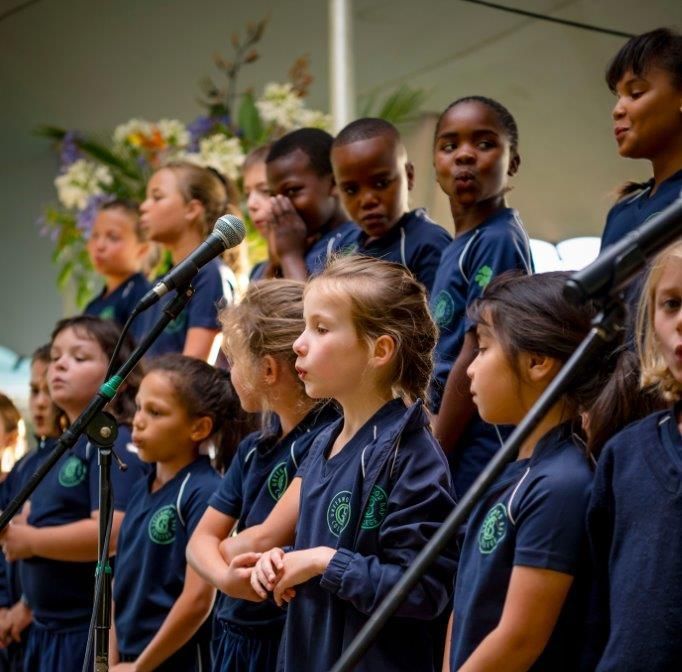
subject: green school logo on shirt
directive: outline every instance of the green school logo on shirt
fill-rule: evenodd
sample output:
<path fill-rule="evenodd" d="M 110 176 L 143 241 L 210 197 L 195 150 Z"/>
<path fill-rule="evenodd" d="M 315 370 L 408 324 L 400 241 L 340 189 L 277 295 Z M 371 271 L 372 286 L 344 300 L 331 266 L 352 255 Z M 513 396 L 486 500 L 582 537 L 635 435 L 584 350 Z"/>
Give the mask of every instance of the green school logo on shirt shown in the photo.
<path fill-rule="evenodd" d="M 99 315 L 100 318 L 105 319 L 114 319 L 115 315 L 114 307 L 112 306 L 108 306 L 104 308 L 103 308 Z"/>
<path fill-rule="evenodd" d="M 166 505 L 156 511 L 150 520 L 148 527 L 148 535 L 152 542 L 163 545 L 171 543 L 175 540 L 177 521 L 177 514 L 175 506 L 171 505 Z"/>
<path fill-rule="evenodd" d="M 386 516 L 387 510 L 387 494 L 380 486 L 376 485 L 372 489 L 367 506 L 365 510 L 361 524 L 362 529 L 370 530 L 378 527 Z"/>
<path fill-rule="evenodd" d="M 507 511 L 504 504 L 498 503 L 489 510 L 481 526 L 478 537 L 479 549 L 481 553 L 486 554 L 491 553 L 505 536 L 507 528 Z"/>
<path fill-rule="evenodd" d="M 82 461 L 78 456 L 70 455 L 60 469 L 58 477 L 59 483 L 65 487 L 74 487 L 82 483 L 85 479 L 87 475 L 87 464 Z"/>
<path fill-rule="evenodd" d="M 327 522 L 329 530 L 334 536 L 338 537 L 348 524 L 351 511 L 350 509 L 351 491 L 341 491 L 332 498 L 327 511 Z"/>
<path fill-rule="evenodd" d="M 449 325 L 454 315 L 454 302 L 450 294 L 445 290 L 441 290 L 433 302 L 433 319 L 438 327 L 444 327 Z"/>
<path fill-rule="evenodd" d="M 277 501 L 281 498 L 288 485 L 288 474 L 285 461 L 275 466 L 268 478 L 267 484 L 269 493 L 274 500 Z"/>
<path fill-rule="evenodd" d="M 164 332 L 168 334 L 174 334 L 184 331 L 187 321 L 187 317 L 186 310 L 183 309 L 179 316 L 173 320 L 165 327 Z"/>
<path fill-rule="evenodd" d="M 491 280 L 493 276 L 493 270 L 489 265 L 484 265 L 477 271 L 474 278 L 475 282 L 480 286 L 478 287 L 484 288 L 488 285 Z"/>

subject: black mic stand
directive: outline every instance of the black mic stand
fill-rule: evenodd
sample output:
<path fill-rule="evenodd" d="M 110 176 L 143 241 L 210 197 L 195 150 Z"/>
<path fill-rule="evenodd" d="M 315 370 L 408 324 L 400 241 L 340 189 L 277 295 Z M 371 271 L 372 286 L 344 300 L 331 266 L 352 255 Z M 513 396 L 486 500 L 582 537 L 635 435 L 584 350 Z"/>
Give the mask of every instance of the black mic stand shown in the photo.
<path fill-rule="evenodd" d="M 6 527 L 50 470 L 67 450 L 73 447 L 83 433 L 99 448 L 100 485 L 99 540 L 99 560 L 97 564 L 93 614 L 91 626 L 95 625 L 95 672 L 108 672 L 108 638 L 111 621 L 111 570 L 108 560 L 108 551 L 113 515 L 113 500 L 110 477 L 111 456 L 115 457 L 120 468 L 125 468 L 112 449 L 118 431 L 114 418 L 103 412 L 103 408 L 113 399 L 122 383 L 170 322 L 176 318 L 185 307 L 195 292 L 191 286 L 178 290 L 177 296 L 165 309 L 148 334 L 144 337 L 131 356 L 114 375 L 104 382 L 86 408 L 61 436 L 51 454 L 36 470 L 22 489 L 9 503 L 0 516 L 0 532 Z M 88 670 L 92 641 L 90 636 L 83 669 Z"/>
<path fill-rule="evenodd" d="M 624 328 L 625 311 L 622 298 L 615 294 L 636 276 L 650 258 L 682 235 L 682 196 L 665 209 L 637 228 L 619 242 L 609 247 L 588 267 L 573 274 L 564 287 L 564 297 L 578 304 L 593 300 L 601 306 L 602 310 L 593 321 L 591 330 L 524 418 L 462 498 L 445 521 L 384 599 L 332 668 L 330 672 L 350 672 L 374 641 L 382 628 L 404 600 L 420 578 L 455 535 L 473 507 L 502 471 L 505 465 L 516 457 L 521 446 L 546 414 L 558 401 L 569 384 Z"/>

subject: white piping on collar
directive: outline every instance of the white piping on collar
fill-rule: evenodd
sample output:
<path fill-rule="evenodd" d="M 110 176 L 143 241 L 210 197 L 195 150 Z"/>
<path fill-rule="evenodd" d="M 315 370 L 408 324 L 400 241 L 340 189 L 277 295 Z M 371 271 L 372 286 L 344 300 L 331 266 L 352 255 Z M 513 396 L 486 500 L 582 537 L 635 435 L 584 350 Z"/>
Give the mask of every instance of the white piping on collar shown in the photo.
<path fill-rule="evenodd" d="M 186 528 L 186 524 L 181 512 L 181 501 L 184 490 L 189 479 L 191 475 L 191 472 L 189 472 L 184 479 L 180 488 L 176 502 L 176 510 L 181 523 Z"/>
<path fill-rule="evenodd" d="M 507 510 L 509 519 L 514 526 L 516 522 L 512 514 L 512 508 L 513 500 L 519 488 L 527 476 L 530 471 L 530 466 L 528 466 L 525 471 L 523 475 L 513 490 L 508 502 Z"/>

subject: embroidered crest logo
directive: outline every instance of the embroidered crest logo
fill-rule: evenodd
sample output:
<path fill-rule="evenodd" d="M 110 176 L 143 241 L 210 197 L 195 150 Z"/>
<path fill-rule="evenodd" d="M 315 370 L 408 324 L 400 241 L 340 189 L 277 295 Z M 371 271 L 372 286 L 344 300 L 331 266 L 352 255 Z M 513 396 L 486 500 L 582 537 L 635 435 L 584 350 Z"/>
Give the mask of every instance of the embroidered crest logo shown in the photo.
<path fill-rule="evenodd" d="M 351 491 L 341 491 L 332 498 L 327 511 L 327 520 L 328 528 L 334 536 L 338 537 L 348 524 L 350 517 L 350 509 Z"/>
<path fill-rule="evenodd" d="M 276 465 L 269 475 L 267 484 L 269 493 L 274 500 L 277 501 L 281 498 L 288 485 L 288 474 L 286 466 L 286 462 L 282 462 Z"/>
<path fill-rule="evenodd" d="M 176 536 L 177 520 L 177 514 L 175 506 L 171 505 L 166 505 L 156 511 L 150 520 L 148 527 L 148 534 L 151 541 L 157 544 L 165 545 L 173 542 Z"/>
<path fill-rule="evenodd" d="M 387 512 L 387 502 L 388 500 L 386 492 L 380 486 L 376 485 L 372 488 L 367 506 L 365 510 L 361 524 L 361 529 L 369 530 L 377 528 L 381 523 L 385 517 Z"/>
<path fill-rule="evenodd" d="M 87 464 L 82 461 L 79 457 L 71 454 L 63 464 L 59 472 L 58 479 L 60 484 L 65 487 L 74 487 L 82 483 L 85 479 L 87 475 Z"/>
<path fill-rule="evenodd" d="M 187 322 L 187 315 L 186 310 L 183 309 L 179 316 L 170 322 L 164 329 L 164 333 L 171 334 L 175 334 L 180 332 L 184 330 L 186 326 Z"/>
<path fill-rule="evenodd" d="M 478 287 L 484 288 L 488 285 L 491 280 L 493 276 L 493 270 L 489 265 L 484 265 L 477 271 L 474 278 L 475 282 L 480 286 Z"/>
<path fill-rule="evenodd" d="M 433 302 L 433 319 L 438 327 L 444 327 L 449 325 L 454 315 L 454 302 L 449 293 L 445 290 L 441 290 L 435 298 Z"/>
<path fill-rule="evenodd" d="M 478 537 L 479 551 L 485 555 L 491 553 L 505 536 L 507 528 L 507 511 L 505 505 L 501 503 L 497 503 L 487 514 L 481 526 Z"/>
<path fill-rule="evenodd" d="M 114 307 L 112 306 L 108 306 L 104 308 L 103 308 L 99 315 L 100 318 L 105 319 L 113 319 L 115 318 L 115 314 Z"/>

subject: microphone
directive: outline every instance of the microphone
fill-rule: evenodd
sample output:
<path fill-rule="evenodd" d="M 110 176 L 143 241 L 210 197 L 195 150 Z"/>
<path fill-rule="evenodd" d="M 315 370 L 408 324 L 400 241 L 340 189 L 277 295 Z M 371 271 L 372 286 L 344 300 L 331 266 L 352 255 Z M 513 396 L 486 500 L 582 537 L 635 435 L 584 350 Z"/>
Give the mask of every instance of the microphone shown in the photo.
<path fill-rule="evenodd" d="M 216 222 L 213 230 L 206 240 L 176 266 L 169 271 L 136 305 L 133 313 L 138 314 L 151 306 L 172 289 L 185 288 L 203 266 L 229 248 L 235 247 L 244 239 L 246 232 L 244 223 L 235 216 L 227 214 L 219 218 Z"/>
<path fill-rule="evenodd" d="M 563 291 L 565 298 L 578 306 L 592 299 L 606 298 L 624 287 L 647 262 L 647 258 L 652 256 L 682 235 L 682 196 L 652 217 L 617 243 L 610 246 L 592 263 L 585 268 L 575 273 L 566 281 Z"/>

